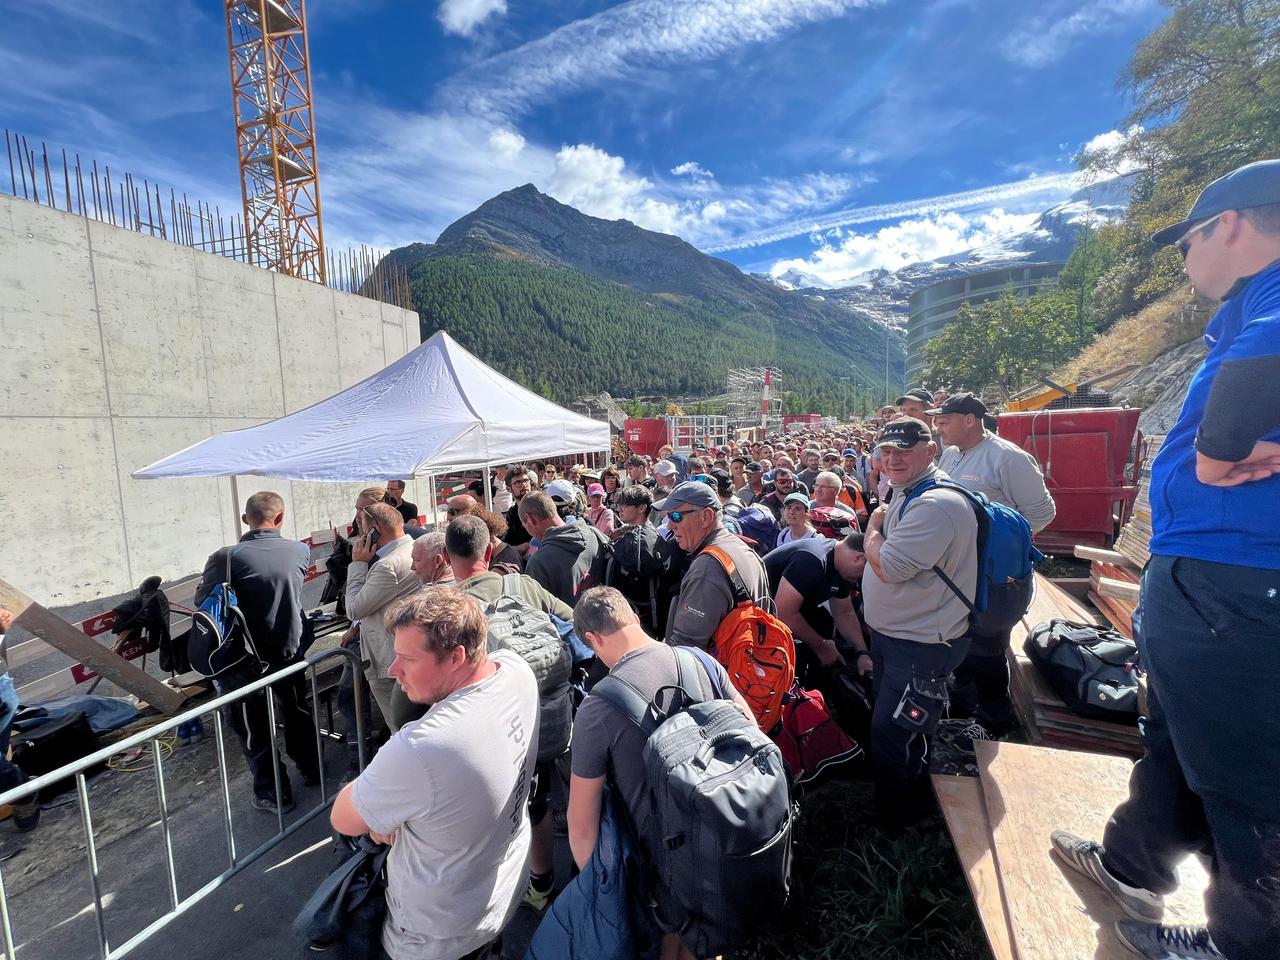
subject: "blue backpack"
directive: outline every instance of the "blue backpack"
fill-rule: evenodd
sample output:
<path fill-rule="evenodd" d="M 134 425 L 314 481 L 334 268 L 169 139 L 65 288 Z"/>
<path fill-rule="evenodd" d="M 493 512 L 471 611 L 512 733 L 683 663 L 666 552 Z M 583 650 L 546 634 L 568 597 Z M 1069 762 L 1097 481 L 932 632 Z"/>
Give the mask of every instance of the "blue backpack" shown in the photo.
<path fill-rule="evenodd" d="M 779 531 L 778 525 L 771 512 L 765 507 L 752 504 L 736 515 L 737 533 L 755 542 L 755 551 L 762 556 L 776 546 Z"/>
<path fill-rule="evenodd" d="M 194 613 L 188 639 L 188 657 L 193 670 L 208 679 L 221 679 L 231 675 L 257 677 L 267 673 L 267 667 L 257 653 L 244 616 L 238 605 L 235 592 L 231 585 L 231 559 L 238 547 L 227 551 L 225 580 L 214 588 Z"/>
<path fill-rule="evenodd" d="M 1012 629 L 1025 615 L 1031 604 L 1034 588 L 1034 564 L 1045 558 L 1032 542 L 1032 533 L 1028 521 L 1019 513 L 1006 505 L 990 501 L 985 495 L 971 490 L 949 479 L 933 479 L 919 484 L 906 492 L 903 512 L 919 494 L 934 487 L 953 490 L 963 495 L 973 508 L 977 522 L 977 545 L 978 571 L 976 595 L 971 601 L 937 565 L 931 569 L 970 609 L 970 624 L 973 632 L 986 636 L 998 635 Z"/>

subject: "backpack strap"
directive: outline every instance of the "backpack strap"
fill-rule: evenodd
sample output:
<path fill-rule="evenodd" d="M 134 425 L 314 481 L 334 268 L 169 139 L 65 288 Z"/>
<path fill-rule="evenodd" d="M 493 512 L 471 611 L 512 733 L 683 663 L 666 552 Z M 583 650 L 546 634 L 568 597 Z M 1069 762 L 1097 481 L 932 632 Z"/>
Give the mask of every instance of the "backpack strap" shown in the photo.
<path fill-rule="evenodd" d="M 980 566 L 986 549 L 987 529 L 989 522 L 983 504 L 972 491 L 949 479 L 935 477 L 918 484 L 905 493 L 899 515 L 899 519 L 915 498 L 926 490 L 934 488 L 949 489 L 961 494 L 975 512 L 978 530 L 977 543 L 977 554 Z M 965 605 L 971 613 L 976 612 L 976 606 L 941 568 L 936 563 L 931 569 L 943 582 Z M 980 568 L 978 574 L 979 579 L 983 576 Z"/>
<path fill-rule="evenodd" d="M 704 548 L 700 553 L 711 556 L 717 560 L 724 570 L 730 582 L 735 604 L 748 603 L 753 603 L 754 599 L 747 589 L 744 581 L 733 560 L 723 548 L 713 545 Z"/>
<path fill-rule="evenodd" d="M 514 598 L 523 600 L 522 583 L 521 578 L 523 574 L 515 573 L 507 573 L 502 576 L 502 582 L 501 597 Z"/>
<path fill-rule="evenodd" d="M 595 684 L 590 691 L 592 695 L 600 695 L 603 700 L 625 715 L 648 737 L 677 709 L 663 711 L 651 700 L 643 695 L 632 684 L 611 672 Z M 683 696 L 685 706 L 703 701 L 702 691 L 695 684 L 695 672 L 699 663 L 693 652 L 679 646 L 671 646 L 677 666 L 677 688 Z M 719 690 L 712 674 L 712 687 Z"/>

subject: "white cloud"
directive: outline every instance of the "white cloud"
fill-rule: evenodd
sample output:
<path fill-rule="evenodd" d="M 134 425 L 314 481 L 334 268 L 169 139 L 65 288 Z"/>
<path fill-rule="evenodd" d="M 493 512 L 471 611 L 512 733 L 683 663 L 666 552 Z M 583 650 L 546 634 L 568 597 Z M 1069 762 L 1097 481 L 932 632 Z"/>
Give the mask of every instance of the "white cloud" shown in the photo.
<path fill-rule="evenodd" d="M 999 237 L 1027 229 L 1035 221 L 1037 214 L 1013 214 L 997 208 L 972 218 L 953 212 L 936 213 L 923 217 L 908 219 L 871 233 L 835 231 L 835 236 L 821 238 L 819 247 L 808 257 L 777 261 L 769 270 L 774 277 L 793 272 L 804 274 L 810 282 L 830 287 L 847 285 L 860 275 L 881 268 L 892 271 L 910 264 L 952 255 L 996 241 Z"/>
<path fill-rule="evenodd" d="M 564 26 L 543 37 L 473 65 L 449 80 L 440 96 L 450 109 L 506 117 L 520 115 L 529 105 L 572 90 L 594 87 L 642 66 L 711 59 L 744 45 L 766 41 L 805 25 L 840 16 L 852 10 L 876 4 L 884 0 L 738 0 L 632 0 Z"/>
<path fill-rule="evenodd" d="M 1059 202 L 1078 185 L 1077 174 L 1068 173 L 1041 176 L 950 194 L 890 203 L 850 208 L 826 214 L 778 223 L 766 228 L 742 234 L 704 248 L 710 253 L 765 245 L 790 238 L 852 225 L 896 220 L 942 212 L 983 207 L 990 208 L 1017 198 L 1029 203 L 1039 197 L 1047 203 Z"/>
<path fill-rule="evenodd" d="M 696 179 L 714 179 L 714 174 L 695 161 L 688 161 L 678 165 L 671 169 L 670 173 L 675 176 L 686 176 Z"/>
<path fill-rule="evenodd" d="M 1082 147 L 1079 159 L 1100 164 L 1103 169 L 1119 174 L 1127 174 L 1142 168 L 1143 164 L 1133 155 L 1131 148 L 1145 131 L 1143 127 L 1136 125 L 1125 131 L 1114 129 L 1093 137 Z"/>
<path fill-rule="evenodd" d="M 495 155 L 506 162 L 514 161 L 525 147 L 526 141 L 522 135 L 515 131 L 504 128 L 499 128 L 492 131 L 488 138 L 488 142 Z"/>
<path fill-rule="evenodd" d="M 441 0 L 437 14 L 438 19 L 446 32 L 462 35 L 470 35 L 483 21 L 496 14 L 505 14 L 507 10 L 506 0 Z"/>
<path fill-rule="evenodd" d="M 1038 68 L 1060 60 L 1077 41 L 1085 37 L 1119 29 L 1129 20 L 1153 9 L 1157 0 L 1090 0 L 1068 14 L 1055 19 L 1052 15 L 1039 17 L 1012 32 L 1002 44 L 1002 53 L 1011 61 L 1027 67 Z"/>

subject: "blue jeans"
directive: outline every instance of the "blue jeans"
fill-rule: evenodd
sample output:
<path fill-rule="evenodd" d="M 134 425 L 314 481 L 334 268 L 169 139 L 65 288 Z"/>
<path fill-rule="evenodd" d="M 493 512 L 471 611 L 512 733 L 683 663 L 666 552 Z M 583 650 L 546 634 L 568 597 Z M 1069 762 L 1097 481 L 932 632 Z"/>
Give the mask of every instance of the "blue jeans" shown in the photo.
<path fill-rule="evenodd" d="M 25 782 L 27 778 L 21 769 L 7 759 L 7 754 L 14 720 L 19 704 L 19 698 L 11 675 L 6 672 L 0 676 L 0 791 L 9 790 Z"/>
<path fill-rule="evenodd" d="M 1280 683 L 1280 571 L 1241 567 L 1188 558 L 1154 556 L 1143 573 L 1140 603 L 1134 617 L 1136 638 L 1149 682 L 1149 709 L 1140 724 L 1145 753 L 1131 772 L 1129 799 L 1114 811 L 1104 834 L 1104 860 L 1109 869 L 1131 884 L 1164 894 L 1176 888 L 1175 864 L 1191 852 L 1209 855 L 1211 883 L 1206 898 L 1208 925 L 1218 949 L 1231 960 L 1274 956 L 1280 937 L 1280 721 L 1275 705 Z"/>
<path fill-rule="evenodd" d="M 946 643 L 921 643 L 887 636 L 871 630 L 874 704 L 872 716 L 870 753 L 873 765 L 876 806 L 881 817 L 891 822 L 906 823 L 919 818 L 929 809 L 928 759 L 931 736 L 948 705 L 947 678 L 964 659 L 971 641 L 966 635 Z"/>

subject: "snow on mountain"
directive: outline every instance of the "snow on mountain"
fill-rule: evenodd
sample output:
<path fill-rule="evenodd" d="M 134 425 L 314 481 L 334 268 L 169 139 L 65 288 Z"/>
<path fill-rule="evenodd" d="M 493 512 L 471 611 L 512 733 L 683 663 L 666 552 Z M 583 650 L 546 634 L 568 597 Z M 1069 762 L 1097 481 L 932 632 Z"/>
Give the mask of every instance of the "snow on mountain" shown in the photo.
<path fill-rule="evenodd" d="M 772 279 L 779 287 L 837 302 L 895 328 L 905 329 L 910 294 L 939 281 L 1022 263 L 1065 261 L 1070 255 L 1080 230 L 1086 223 L 1094 227 L 1119 219 L 1126 209 L 1133 187 L 1134 175 L 1124 175 L 1083 187 L 1064 201 L 1042 212 L 1028 229 L 1003 234 L 982 245 L 932 260 L 911 264 L 893 271 L 882 268 L 860 275 L 850 285 L 834 288 L 813 275 L 795 267 Z"/>

